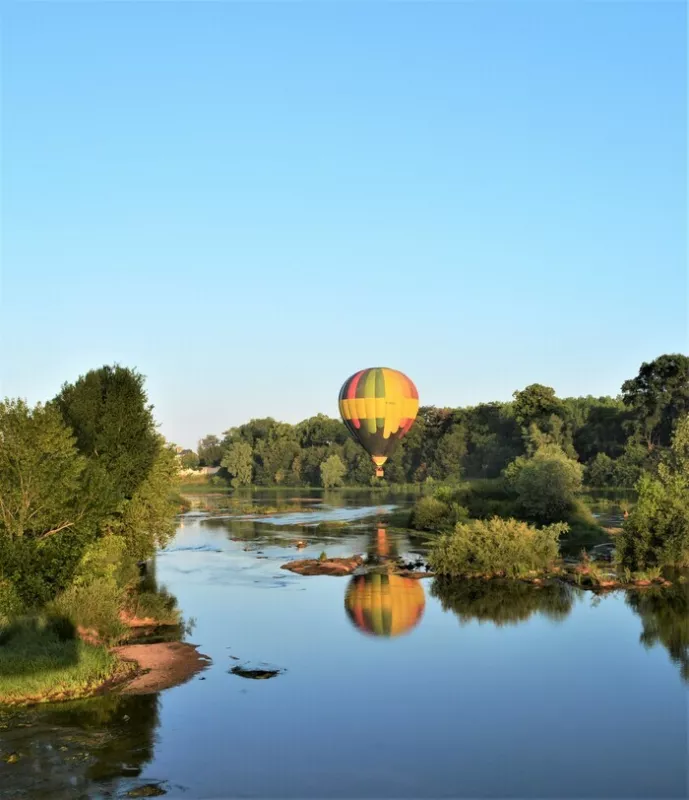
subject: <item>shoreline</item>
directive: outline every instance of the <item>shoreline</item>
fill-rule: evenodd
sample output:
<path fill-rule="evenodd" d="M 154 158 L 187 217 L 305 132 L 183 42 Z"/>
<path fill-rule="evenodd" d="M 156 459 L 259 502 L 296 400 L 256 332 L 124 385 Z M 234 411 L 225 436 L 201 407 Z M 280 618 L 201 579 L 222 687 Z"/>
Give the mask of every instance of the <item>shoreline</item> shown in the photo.
<path fill-rule="evenodd" d="M 131 644 L 125 643 L 109 647 L 94 641 L 88 634 L 78 638 L 88 647 L 101 648 L 115 659 L 112 669 L 105 678 L 96 680 L 77 689 L 58 688 L 41 694 L 14 695 L 9 698 L 0 697 L 0 708 L 14 708 L 98 697 L 112 692 L 123 695 L 138 695 L 151 694 L 181 685 L 211 665 L 211 658 L 198 651 L 198 645 L 178 641 Z"/>

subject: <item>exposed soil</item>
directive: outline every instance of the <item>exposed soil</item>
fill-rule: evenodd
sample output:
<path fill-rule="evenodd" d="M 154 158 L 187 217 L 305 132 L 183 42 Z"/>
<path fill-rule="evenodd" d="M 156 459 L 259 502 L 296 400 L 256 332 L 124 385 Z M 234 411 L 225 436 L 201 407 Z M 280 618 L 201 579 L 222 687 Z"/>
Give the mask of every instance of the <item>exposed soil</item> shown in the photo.
<path fill-rule="evenodd" d="M 122 687 L 122 694 L 151 694 L 184 683 L 196 674 L 210 665 L 210 658 L 197 652 L 197 646 L 186 643 L 171 642 L 165 643 L 126 645 L 114 648 L 112 652 L 124 661 L 134 661 L 138 667 L 137 675 Z"/>
<path fill-rule="evenodd" d="M 307 559 L 294 561 L 281 565 L 281 568 L 294 572 L 301 575 L 332 575 L 339 576 L 350 575 L 363 564 L 363 558 L 358 555 L 345 558 L 331 558 L 322 560 L 318 559 Z"/>

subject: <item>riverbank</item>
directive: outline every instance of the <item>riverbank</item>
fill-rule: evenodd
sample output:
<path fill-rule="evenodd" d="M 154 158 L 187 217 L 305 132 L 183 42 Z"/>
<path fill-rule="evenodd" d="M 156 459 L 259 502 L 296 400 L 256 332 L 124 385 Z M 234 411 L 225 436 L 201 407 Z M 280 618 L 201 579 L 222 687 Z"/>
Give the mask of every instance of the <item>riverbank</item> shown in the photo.
<path fill-rule="evenodd" d="M 79 699 L 115 691 L 122 694 L 143 694 L 155 692 L 183 683 L 209 665 L 209 659 L 198 652 L 195 645 L 177 641 L 118 645 L 109 647 L 96 639 L 90 631 L 80 634 L 59 618 L 36 617 L 18 620 L 2 632 L 0 652 L 0 705 L 19 706 Z M 134 620 L 131 629 L 139 628 L 139 620 Z M 155 620 L 145 620 L 155 626 Z"/>

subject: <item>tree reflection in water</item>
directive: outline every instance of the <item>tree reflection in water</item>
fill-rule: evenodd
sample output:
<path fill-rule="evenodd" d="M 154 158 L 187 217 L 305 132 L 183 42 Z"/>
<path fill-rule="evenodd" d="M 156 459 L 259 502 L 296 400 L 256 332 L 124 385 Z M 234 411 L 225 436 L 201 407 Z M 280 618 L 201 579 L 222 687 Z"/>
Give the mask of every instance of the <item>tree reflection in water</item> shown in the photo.
<path fill-rule="evenodd" d="M 431 587 L 431 595 L 440 599 L 443 610 L 453 612 L 462 624 L 467 624 L 475 620 L 480 623 L 490 622 L 497 626 L 516 625 L 527 620 L 534 614 L 541 614 L 558 623 L 567 617 L 580 590 L 559 582 L 537 585 L 515 580 L 445 579 L 435 578 Z"/>
<path fill-rule="evenodd" d="M 9 727 L 2 734 L 2 749 L 16 752 L 20 760 L 9 767 L 0 761 L 0 781 L 3 798 L 24 797 L 54 799 L 91 796 L 95 785 L 104 792 L 119 789 L 122 781 L 128 779 L 127 789 L 154 757 L 155 733 L 159 723 L 159 702 L 157 694 L 129 697 L 112 694 L 96 698 L 7 713 L 1 721 Z"/>
<path fill-rule="evenodd" d="M 643 628 L 640 638 L 641 644 L 648 649 L 659 644 L 666 649 L 673 663 L 678 666 L 683 680 L 689 683 L 689 585 L 686 581 L 687 575 L 678 573 L 668 576 L 673 584 L 669 587 L 652 587 L 637 591 L 627 591 L 626 602 L 641 618 Z"/>

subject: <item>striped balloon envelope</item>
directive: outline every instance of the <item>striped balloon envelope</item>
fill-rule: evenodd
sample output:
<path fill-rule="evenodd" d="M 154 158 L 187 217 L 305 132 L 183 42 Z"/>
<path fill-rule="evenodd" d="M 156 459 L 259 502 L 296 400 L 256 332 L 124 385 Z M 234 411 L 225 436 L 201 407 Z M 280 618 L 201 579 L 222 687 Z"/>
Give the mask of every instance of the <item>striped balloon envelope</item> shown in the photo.
<path fill-rule="evenodd" d="M 377 636 L 392 637 L 407 633 L 418 624 L 422 617 L 425 607 L 425 593 L 420 581 L 392 574 L 371 573 L 354 577 L 351 581 L 346 593 L 345 606 L 348 615 L 353 624 L 363 632 Z"/>
<path fill-rule="evenodd" d="M 414 383 L 400 371 L 383 367 L 360 370 L 344 382 L 339 395 L 339 408 L 343 421 L 354 437 L 370 455 L 377 468 L 377 476 L 383 476 L 382 466 L 412 426 L 419 410 L 419 396 Z"/>

